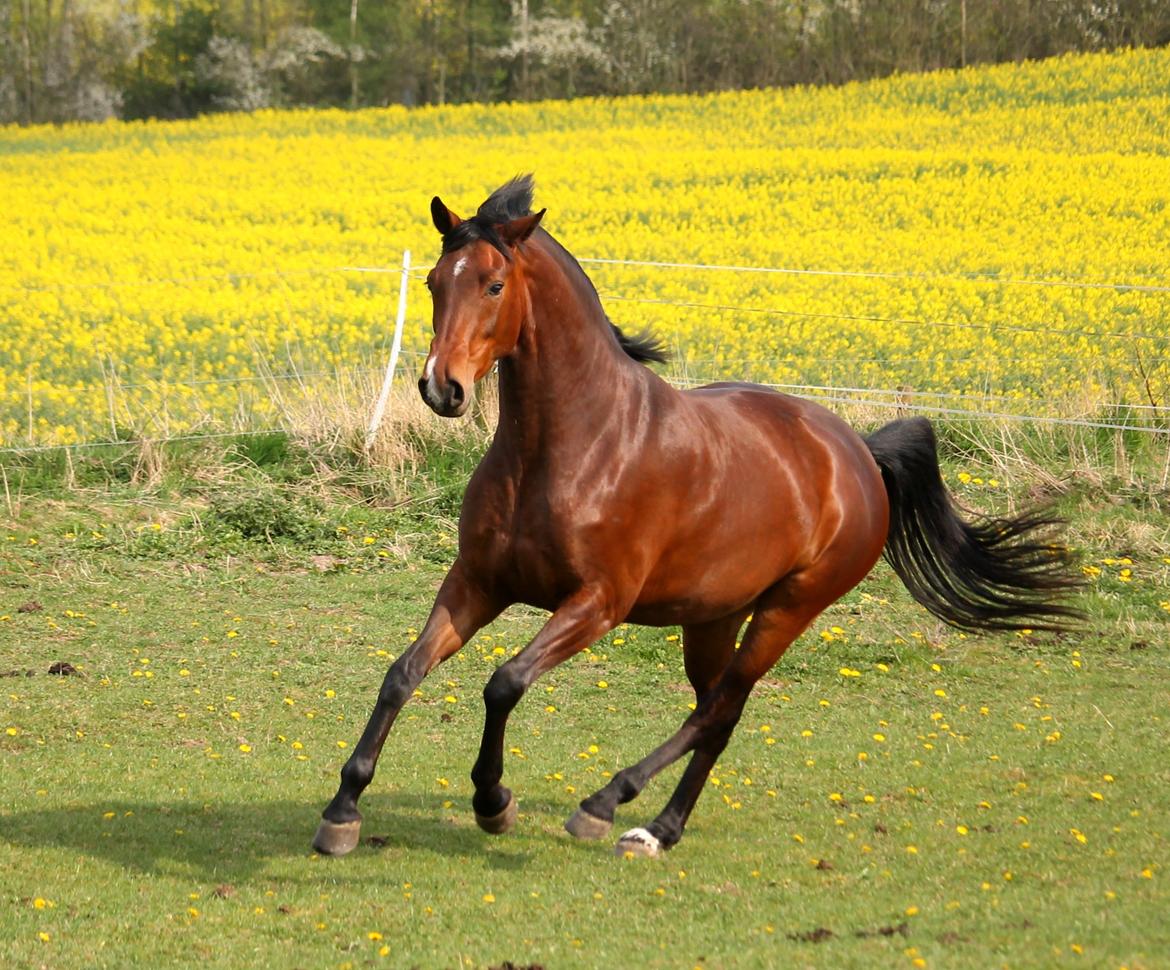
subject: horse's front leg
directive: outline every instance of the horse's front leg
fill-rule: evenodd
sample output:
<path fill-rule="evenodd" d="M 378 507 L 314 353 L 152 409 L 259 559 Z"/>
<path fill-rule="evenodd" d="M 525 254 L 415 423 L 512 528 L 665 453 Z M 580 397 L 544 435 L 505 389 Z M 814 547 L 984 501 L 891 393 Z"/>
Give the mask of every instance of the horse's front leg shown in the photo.
<path fill-rule="evenodd" d="M 566 600 L 553 614 L 538 634 L 520 653 L 503 664 L 493 673 L 484 689 L 486 716 L 480 751 L 471 773 L 474 786 L 473 807 L 477 823 L 485 831 L 495 834 L 507 831 L 516 822 L 517 806 L 510 790 L 501 785 L 505 731 L 508 717 L 527 689 L 540 675 L 582 650 L 620 622 L 612 597 L 598 588 L 586 588 Z"/>
<path fill-rule="evenodd" d="M 389 731 L 398 713 L 421 681 L 435 666 L 455 653 L 480 629 L 496 617 L 503 607 L 490 599 L 467 577 L 461 561 L 457 561 L 441 585 L 430 615 L 420 635 L 391 666 L 383 682 L 374 710 L 360 739 L 341 772 L 341 783 L 336 795 L 324 812 L 312 846 L 320 853 L 341 856 L 356 847 L 360 832 L 361 818 L 356 802 L 372 779 L 378 758 Z"/>

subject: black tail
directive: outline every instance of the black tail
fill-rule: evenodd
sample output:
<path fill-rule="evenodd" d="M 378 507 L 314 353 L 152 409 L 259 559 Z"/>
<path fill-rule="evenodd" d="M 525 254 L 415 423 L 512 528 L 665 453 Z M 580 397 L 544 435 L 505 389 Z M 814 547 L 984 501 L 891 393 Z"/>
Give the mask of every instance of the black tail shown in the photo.
<path fill-rule="evenodd" d="M 1042 511 L 1030 511 L 1013 518 L 983 518 L 971 523 L 964 521 L 941 478 L 934 432 L 926 418 L 912 418 L 887 424 L 864 439 L 881 471 L 890 502 L 890 526 L 884 556 L 918 602 L 944 621 L 965 630 L 1064 629 L 1082 613 L 1057 601 L 1060 595 L 1081 584 L 1069 568 L 1071 555 L 1065 546 L 1038 541 L 1037 532 L 1062 523 Z"/>

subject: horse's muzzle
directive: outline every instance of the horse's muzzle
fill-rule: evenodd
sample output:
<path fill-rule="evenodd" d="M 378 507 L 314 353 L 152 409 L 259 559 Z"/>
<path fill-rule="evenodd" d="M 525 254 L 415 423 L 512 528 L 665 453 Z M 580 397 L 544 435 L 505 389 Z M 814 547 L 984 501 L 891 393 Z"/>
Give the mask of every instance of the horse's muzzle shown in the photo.
<path fill-rule="evenodd" d="M 449 380 L 440 386 L 432 374 L 429 378 L 420 378 L 418 384 L 421 396 L 426 404 L 437 414 L 444 417 L 459 417 L 466 412 L 470 400 L 461 383 L 455 380 Z"/>

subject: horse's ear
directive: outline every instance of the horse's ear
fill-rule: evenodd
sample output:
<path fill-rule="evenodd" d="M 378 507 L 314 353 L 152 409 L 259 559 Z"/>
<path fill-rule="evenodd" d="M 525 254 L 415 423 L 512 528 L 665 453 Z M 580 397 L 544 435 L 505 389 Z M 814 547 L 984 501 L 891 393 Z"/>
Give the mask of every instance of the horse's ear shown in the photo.
<path fill-rule="evenodd" d="M 455 213 L 448 209 L 437 195 L 432 199 L 431 206 L 432 221 L 439 233 L 445 236 L 463 222 Z"/>
<path fill-rule="evenodd" d="M 543 209 L 536 213 L 521 217 L 504 224 L 497 226 L 497 230 L 502 240 L 508 245 L 513 247 L 525 241 L 537 227 L 547 210 Z"/>

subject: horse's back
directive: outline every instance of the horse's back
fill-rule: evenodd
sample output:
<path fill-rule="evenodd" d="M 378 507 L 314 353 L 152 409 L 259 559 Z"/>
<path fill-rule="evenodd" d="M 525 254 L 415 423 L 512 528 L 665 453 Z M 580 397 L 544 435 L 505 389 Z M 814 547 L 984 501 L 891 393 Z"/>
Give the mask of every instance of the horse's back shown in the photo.
<path fill-rule="evenodd" d="M 822 447 L 856 460 L 862 475 L 869 476 L 877 472 L 876 464 L 859 434 L 840 417 L 817 402 L 783 393 L 767 386 L 745 382 L 716 382 L 684 390 L 680 395 L 699 411 L 719 414 L 718 420 L 724 423 L 749 422 L 780 435 L 774 447 L 781 453 L 812 440 Z"/>

